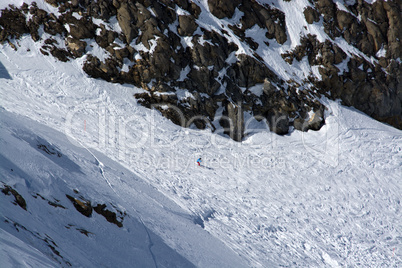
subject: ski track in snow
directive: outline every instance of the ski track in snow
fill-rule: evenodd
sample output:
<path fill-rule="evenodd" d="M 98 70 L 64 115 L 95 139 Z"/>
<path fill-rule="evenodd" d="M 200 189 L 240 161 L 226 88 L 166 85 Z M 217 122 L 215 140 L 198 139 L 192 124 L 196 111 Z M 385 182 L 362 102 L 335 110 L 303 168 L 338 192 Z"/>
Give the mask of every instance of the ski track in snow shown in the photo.
<path fill-rule="evenodd" d="M 74 266 L 96 267 L 100 265 L 107 267 L 123 266 L 128 267 L 134 263 L 141 267 L 193 267 L 193 261 L 197 266 L 220 267 L 233 267 L 243 262 L 232 251 L 192 222 L 193 217 L 144 182 L 132 173 L 98 152 L 89 152 L 87 148 L 75 146 L 61 133 L 30 120 L 7 112 L 0 108 L 1 131 L 0 136 L 0 145 L 3 150 L 0 155 L 0 172 L 3 176 L 0 185 L 4 188 L 4 183 L 13 187 L 23 196 L 27 203 L 27 212 L 11 204 L 11 198 L 0 194 L 1 203 L 5 204 L 0 212 L 0 241 L 16 241 L 0 247 L 0 256 L 5 256 L 2 260 L 2 267 L 27 266 L 46 267 L 53 261 L 59 262 L 50 266 L 68 266 L 67 262 Z M 71 194 L 73 189 L 78 189 L 81 194 L 90 200 L 92 204 L 107 204 L 128 214 L 124 219 L 124 227 L 120 229 L 93 213 L 92 217 L 87 220 L 73 208 L 71 202 L 65 198 L 65 194 Z M 173 252 L 153 230 L 157 230 L 167 236 L 176 247 Z M 68 208 L 53 208 L 41 200 L 53 201 Z M 56 246 L 62 258 L 51 253 L 46 243 Z M 24 259 L 16 260 L 15 255 L 20 249 Z M 28 244 L 24 247 L 16 246 L 20 240 Z M 31 251 L 31 247 L 36 248 L 42 255 Z M 87 231 L 86 236 L 75 231 Z M 37 145 L 45 145 L 49 150 L 42 151 L 43 146 Z M 186 253 L 184 258 L 178 252 Z M 48 154 L 57 150 L 57 154 Z M 198 250 L 206 254 L 197 254 Z M 102 165 L 103 174 L 99 172 Z"/>
<path fill-rule="evenodd" d="M 88 78 L 77 63 L 61 63 L 39 54 L 35 43 L 28 38 L 23 38 L 18 53 L 7 46 L 0 47 L 0 60 L 13 79 L 0 79 L 1 104 L 7 111 L 26 116 L 54 129 L 65 133 L 72 144 L 86 148 L 96 160 L 95 164 L 112 192 L 102 189 L 104 196 L 120 200 L 119 204 L 137 213 L 148 236 L 148 248 L 156 266 L 156 260 L 151 249 L 153 245 L 148 229 L 160 236 L 170 246 L 186 257 L 193 258 L 197 253 L 181 248 L 163 224 L 155 222 L 151 215 L 136 210 L 126 195 L 118 196 L 117 192 L 129 193 L 128 184 L 122 182 L 116 176 L 104 177 L 114 170 L 101 164 L 106 161 L 97 156 L 99 152 L 118 162 L 181 206 L 184 211 L 201 218 L 206 230 L 236 252 L 253 267 L 277 266 L 320 267 L 358 266 L 369 267 L 401 267 L 401 222 L 402 132 L 373 120 L 356 110 L 328 101 L 327 125 L 318 132 L 302 133 L 295 131 L 289 135 L 281 137 L 265 131 L 248 137 L 244 142 L 238 143 L 206 131 L 184 130 L 174 125 L 154 111 L 138 106 L 132 95 L 140 90 L 127 85 L 118 85 Z M 211 170 L 197 167 L 195 161 L 200 155 Z"/>

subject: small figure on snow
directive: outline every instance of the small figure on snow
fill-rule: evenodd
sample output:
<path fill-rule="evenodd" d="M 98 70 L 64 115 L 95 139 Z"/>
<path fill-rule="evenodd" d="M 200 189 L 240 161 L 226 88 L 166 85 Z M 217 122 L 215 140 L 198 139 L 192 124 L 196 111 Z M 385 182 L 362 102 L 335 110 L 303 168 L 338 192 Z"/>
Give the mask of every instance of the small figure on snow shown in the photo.
<path fill-rule="evenodd" d="M 198 166 L 201 166 L 202 158 L 201 160 L 201 156 L 197 161 Z"/>

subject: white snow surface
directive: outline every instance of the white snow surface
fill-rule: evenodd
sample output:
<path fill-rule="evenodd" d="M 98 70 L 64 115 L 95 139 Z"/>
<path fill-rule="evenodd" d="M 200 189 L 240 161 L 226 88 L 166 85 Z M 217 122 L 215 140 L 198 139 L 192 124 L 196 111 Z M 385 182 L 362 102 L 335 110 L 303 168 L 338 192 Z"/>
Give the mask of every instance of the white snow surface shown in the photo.
<path fill-rule="evenodd" d="M 194 216 L 174 203 L 132 172 L 99 152 L 85 148 L 85 144 L 76 148 L 64 134 L 32 120 L 6 111 L 2 107 L 0 114 L 2 128 L 0 133 L 2 182 L 13 187 L 26 199 L 27 211 L 12 205 L 10 196 L 0 195 L 2 206 L 0 214 L 1 267 L 14 267 L 19 265 L 31 267 L 66 267 L 68 263 L 75 267 L 131 267 L 193 267 L 197 266 L 232 267 L 242 265 L 242 260 L 231 250 L 220 241 L 194 223 Z M 128 214 L 124 219 L 122 228 L 116 227 L 94 212 L 91 218 L 87 218 L 77 212 L 65 195 L 73 195 L 72 189 L 76 189 L 94 204 L 109 204 Z M 52 152 L 58 151 L 57 155 L 51 155 L 37 149 L 39 145 L 45 145 Z M 55 256 L 44 241 L 45 239 L 60 252 L 61 257 Z M 66 209 L 52 207 L 47 204 L 47 200 L 62 204 Z M 88 231 L 86 236 L 80 231 Z M 163 233 L 161 237 L 156 232 Z"/>
<path fill-rule="evenodd" d="M 2 229 L 0 229 L 0 242 L 1 246 L 0 251 L 0 256 L 2 267 L 53 267 L 57 266 L 57 262 L 51 260 L 44 254 L 42 252 L 31 246 L 27 243 L 22 241 L 15 236 L 9 233 Z"/>
<path fill-rule="evenodd" d="M 13 197 L 0 193 L 0 267 L 28 266 L 33 267 L 66 266 L 66 260 L 75 267 L 192 267 L 401 267 L 402 224 L 401 220 L 402 132 L 372 119 L 358 111 L 324 99 L 328 108 L 325 126 L 318 132 L 292 132 L 284 137 L 270 133 L 265 123 L 246 116 L 249 136 L 241 143 L 234 142 L 220 133 L 179 128 L 154 110 L 149 110 L 137 104 L 132 94 L 143 91 L 128 85 L 110 84 L 104 81 L 89 78 L 81 69 L 83 58 L 65 64 L 41 54 L 36 43 L 24 36 L 17 52 L 7 45 L 0 45 L 0 183 L 12 186 L 27 200 L 27 211 L 12 204 Z M 311 72 L 306 59 L 289 66 L 279 54 L 296 47 L 299 35 L 305 31 L 316 32 L 320 41 L 326 39 L 321 22 L 311 25 L 300 23 L 299 13 L 310 3 L 306 0 L 280 1 L 269 1 L 285 12 L 290 36 L 282 47 L 271 39 L 269 48 L 262 46 L 264 30 L 254 27 L 246 32 L 260 45 L 257 51 L 277 74 L 285 79 L 297 77 L 301 80 Z M 66 196 L 77 188 L 83 196 L 94 202 L 112 204 L 127 214 L 120 229 L 95 213 L 89 219 L 78 213 Z M 237 22 L 241 16 L 238 10 L 232 19 L 218 20 L 208 12 L 207 0 L 199 0 L 202 11 L 199 20 L 200 26 L 217 31 Z M 37 148 L 39 143 L 48 144 L 61 152 L 62 158 L 46 154 Z M 40 198 L 32 197 L 36 192 L 51 201 L 58 199 L 66 209 L 52 207 Z M 236 53 L 250 53 L 250 48 L 233 36 L 226 36 L 240 47 Z M 334 41 L 350 54 L 364 55 L 341 40 Z M 56 244 L 61 257 L 55 256 L 45 241 Z M 95 46 L 90 53 L 108 55 Z M 201 155 L 204 167 L 196 167 L 195 162 Z M 255 95 L 260 93 L 261 87 L 250 89 Z M 77 230 L 89 230 L 88 237 Z M 41 6 L 51 7 L 38 0 Z"/>

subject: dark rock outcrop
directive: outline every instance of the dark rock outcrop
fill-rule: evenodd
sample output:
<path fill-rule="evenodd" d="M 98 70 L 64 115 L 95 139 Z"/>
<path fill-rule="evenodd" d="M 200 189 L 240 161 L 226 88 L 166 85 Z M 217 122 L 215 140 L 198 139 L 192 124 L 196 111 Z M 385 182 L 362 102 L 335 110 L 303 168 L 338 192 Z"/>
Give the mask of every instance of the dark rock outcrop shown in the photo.
<path fill-rule="evenodd" d="M 114 212 L 108 209 L 106 209 L 107 205 L 106 204 L 102 204 L 92 205 L 90 201 L 82 197 L 83 196 L 78 197 L 74 197 L 67 194 L 66 195 L 66 196 L 73 204 L 76 210 L 86 217 L 91 217 L 93 211 L 103 216 L 107 221 L 116 225 L 119 227 L 123 226 L 122 222 L 126 213 L 120 212 L 122 211 L 117 210 Z M 119 215 L 118 217 L 116 213 L 116 211 Z M 119 217 L 120 221 L 118 219 Z"/>
<path fill-rule="evenodd" d="M 71 201 L 78 212 L 87 217 L 91 217 L 93 209 L 91 204 L 90 201 L 86 200 L 81 200 L 77 198 L 75 198 L 69 195 L 66 195 L 67 198 Z"/>
<path fill-rule="evenodd" d="M 135 13 L 138 11 L 134 4 L 130 2 L 127 3 L 123 2 L 124 3 L 120 4 L 118 9 L 117 10 L 117 18 L 120 27 L 125 36 L 125 41 L 129 44 L 134 38 L 138 36 L 138 31 L 133 27 L 131 27 L 131 25 L 136 23 Z"/>
<path fill-rule="evenodd" d="M 25 210 L 27 210 L 27 205 L 25 199 L 14 189 L 10 186 L 6 185 L 3 185 L 5 186 L 1 188 L 2 193 L 6 195 L 10 195 L 11 194 L 14 196 L 15 200 L 15 204 L 16 204 Z"/>
<path fill-rule="evenodd" d="M 224 20 L 218 29 L 206 29 L 198 25 L 201 11 L 196 2 L 184 0 L 164 1 L 130 1 L 124 0 L 72 1 L 46 0 L 50 4 L 58 8 L 59 14 L 55 15 L 39 8 L 35 3 L 23 5 L 19 8 L 12 6 L 2 11 L 0 19 L 0 42 L 7 42 L 16 48 L 14 40 L 25 34 L 30 34 L 33 40 L 42 42 L 41 52 L 45 55 L 51 55 L 63 61 L 85 56 L 83 70 L 92 77 L 118 83 L 129 83 L 145 90 L 135 96 L 141 104 L 158 109 L 161 113 L 177 124 L 184 126 L 194 125 L 200 128 L 217 129 L 213 124 L 217 110 L 221 107 L 224 115 L 231 120 L 220 120 L 220 124 L 233 139 L 240 141 L 244 134 L 243 112 L 249 113 L 259 120 L 266 119 L 272 131 L 282 135 L 288 133 L 291 125 L 300 131 L 319 130 L 325 122 L 323 105 L 319 101 L 322 96 L 341 100 L 346 105 L 353 106 L 377 119 L 402 129 L 402 91 L 400 83 L 402 76 L 400 41 L 402 37 L 401 7 L 396 0 L 377 1 L 372 4 L 362 1 L 346 2 L 342 8 L 330 0 L 316 0 L 302 11 L 308 24 L 322 23 L 329 38 L 323 41 L 310 34 L 301 37 L 299 46 L 281 55 L 289 65 L 307 58 L 309 65 L 319 70 L 301 82 L 296 78 L 285 81 L 270 69 L 270 62 L 265 62 L 261 55 L 252 52 L 276 42 L 276 46 L 284 44 L 288 39 L 285 14 L 274 5 L 262 4 L 254 0 L 208 0 L 208 8 L 214 17 Z M 110 55 L 104 61 L 89 53 L 91 44 L 89 40 L 93 40 Z M 247 33 L 260 28 L 266 34 L 256 41 Z M 339 45 L 339 39 L 344 39 L 355 52 L 344 51 L 346 45 Z M 112 19 L 118 22 L 121 32 L 114 31 L 109 23 Z M 232 42 L 232 37 L 237 37 L 242 47 Z M 178 96 L 181 91 L 186 91 L 186 97 Z M 47 39 L 42 41 L 44 31 Z M 237 22 L 226 23 L 236 18 Z"/>
<path fill-rule="evenodd" d="M 78 39 L 76 39 L 72 37 L 67 37 L 66 41 L 66 45 L 68 49 L 72 54 L 73 56 L 78 58 L 79 57 L 83 56 L 86 50 L 87 43 Z"/>
<path fill-rule="evenodd" d="M 96 212 L 101 215 L 104 216 L 107 221 L 112 223 L 118 226 L 119 227 L 123 227 L 122 221 L 121 223 L 119 220 L 118 222 L 116 213 L 111 211 L 107 209 L 105 204 L 99 204 L 93 208 L 95 212 Z"/>
<path fill-rule="evenodd" d="M 182 16 L 178 16 L 178 19 L 179 25 L 177 30 L 179 35 L 184 36 L 192 36 L 194 32 L 198 27 L 198 26 L 195 22 L 195 20 L 193 16 L 189 15 L 180 15 Z"/>
<path fill-rule="evenodd" d="M 31 32 L 26 23 L 26 16 L 22 9 L 18 9 L 14 7 L 3 9 L 0 18 L 0 42 L 3 42 L 12 38 L 20 38 L 24 34 Z"/>
<path fill-rule="evenodd" d="M 227 1 L 223 0 L 208 0 L 208 6 L 210 10 L 211 13 L 218 18 L 221 19 L 226 18 L 224 17 L 230 18 L 234 15 L 235 9 L 242 1 L 238 0 Z"/>
<path fill-rule="evenodd" d="M 300 117 L 295 119 L 293 123 L 295 129 L 305 132 L 309 130 L 314 130 L 316 131 L 320 129 L 325 124 L 324 115 L 324 111 L 321 109 L 312 114 L 314 115 L 307 119 L 300 118 Z"/>
<path fill-rule="evenodd" d="M 356 56 L 349 57 L 335 44 L 327 40 L 323 43 L 318 42 L 314 36 L 310 35 L 301 39 L 301 45 L 297 47 L 290 53 L 286 53 L 282 55 L 287 62 L 292 63 L 294 59 L 301 61 L 303 57 L 307 56 L 310 65 L 320 65 L 319 70 L 322 80 L 312 82 L 319 89 L 320 93 L 324 94 L 331 98 L 335 99 L 340 98 L 346 106 L 353 106 L 376 119 L 390 124 L 398 128 L 402 129 L 402 100 L 401 95 L 402 87 L 400 84 L 402 66 L 399 62 L 385 57 L 377 62 L 368 61 L 367 58 Z M 343 70 L 339 69 L 337 65 L 347 60 L 347 69 Z M 388 69 L 385 73 L 383 68 Z"/>
<path fill-rule="evenodd" d="M 97 28 L 93 23 L 91 19 L 87 19 L 83 17 L 79 20 L 75 19 L 74 17 L 70 17 L 69 20 L 69 25 L 70 29 L 69 33 L 73 38 L 78 39 L 94 38 L 95 36 L 95 32 Z"/>
<path fill-rule="evenodd" d="M 309 24 L 313 24 L 314 22 L 318 22 L 320 19 L 320 15 L 315 9 L 311 7 L 306 7 L 303 12 L 306 20 Z"/>

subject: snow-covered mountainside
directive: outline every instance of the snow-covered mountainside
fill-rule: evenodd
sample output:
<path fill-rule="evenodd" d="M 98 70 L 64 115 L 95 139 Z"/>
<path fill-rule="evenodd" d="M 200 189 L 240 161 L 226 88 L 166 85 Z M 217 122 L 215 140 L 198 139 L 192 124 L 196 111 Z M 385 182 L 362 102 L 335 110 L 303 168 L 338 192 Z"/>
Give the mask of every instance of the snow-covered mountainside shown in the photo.
<path fill-rule="evenodd" d="M 132 95 L 140 90 L 127 85 L 112 84 L 87 77 L 77 61 L 63 63 L 40 54 L 36 48 L 37 44 L 28 37 L 23 37 L 17 52 L 8 45 L 2 46 L 0 52 L 1 127 L 1 222 L 1 243 L 0 252 L 2 267 L 25 266 L 85 266 L 190 267 L 276 267 L 280 266 L 319 267 L 355 266 L 374 267 L 401 267 L 401 211 L 402 133 L 353 109 L 343 107 L 336 102 L 327 101 L 326 125 L 318 132 L 293 131 L 290 135 L 279 136 L 267 130 L 258 122 L 249 122 L 255 129 L 241 144 L 207 130 L 182 129 L 154 111 L 138 105 Z M 197 167 L 194 162 L 201 155 L 204 167 Z M 109 220 L 96 211 L 109 210 Z"/>
<path fill-rule="evenodd" d="M 155 22 L 146 16 L 161 17 L 156 23 L 159 30 L 165 29 L 186 50 L 175 52 L 194 56 L 179 64 L 179 78 L 163 74 L 151 81 L 143 80 L 147 69 L 155 68 L 155 51 L 164 37 L 154 38 L 143 29 L 136 33 L 116 14 L 111 13 L 104 1 L 16 1 L 10 14 L 3 10 L 10 3 L 0 0 L 1 6 L 0 31 L 0 85 L 0 267 L 363 267 L 402 267 L 402 224 L 401 219 L 402 131 L 375 120 L 354 108 L 344 107 L 342 103 L 357 98 L 376 81 L 368 70 L 368 62 L 374 66 L 381 61 L 396 73 L 388 73 L 384 84 L 391 87 L 400 65 L 392 40 L 397 34 L 390 33 L 386 49 L 380 49 L 376 58 L 368 58 L 370 48 L 365 53 L 330 33 L 335 27 L 327 17 L 332 11 L 341 17 L 355 16 L 359 23 L 351 19 L 349 29 L 374 24 L 372 17 L 380 18 L 381 12 L 367 12 L 366 7 L 381 4 L 388 15 L 393 2 L 335 1 L 336 11 L 302 0 L 270 1 L 269 16 L 275 16 L 273 31 L 248 23 L 250 7 L 240 0 L 214 10 L 214 5 L 228 1 L 138 1 L 146 10 L 137 4 L 125 15 L 133 17 L 133 26 L 140 20 L 142 11 L 144 26 Z M 339 96 L 342 100 L 330 100 L 333 96 L 318 92 L 305 81 L 310 71 L 319 72 L 316 65 L 335 64 L 354 79 L 359 90 Z M 219 88 L 213 93 L 198 91 L 205 80 L 195 71 L 209 71 L 213 78 L 218 67 Z M 321 64 L 316 56 L 337 43 L 347 56 Z M 111 76 L 104 62 L 118 58 L 117 50 L 122 53 L 120 70 Z M 389 94 L 376 88 L 379 103 L 392 106 L 387 98 L 393 97 L 399 84 L 394 84 Z M 197 28 L 193 38 L 183 34 L 192 29 L 180 25 L 197 13 Z M 272 109 L 280 115 L 273 126 L 268 114 L 258 117 L 256 106 Z M 72 35 L 94 24 L 95 37 L 76 38 Z M 226 60 L 201 57 L 227 48 Z M 230 118 L 239 123 L 228 132 L 220 118 Z M 327 82 L 341 79 L 349 90 L 350 83 L 340 73 L 335 80 L 333 73 Z M 309 37 L 298 38 L 300 32 L 316 34 L 319 44 Z M 177 114 L 186 121 L 187 129 L 174 122 Z M 295 108 L 294 116 L 277 108 L 290 106 Z M 60 6 L 83 10 L 69 15 Z M 133 50 L 126 56 L 121 50 L 132 45 Z M 136 85 L 134 71 L 140 74 L 140 84 Z M 254 7 L 268 1 L 250 1 Z M 241 33 L 244 25 L 244 40 L 236 39 Z M 202 113 L 207 111 L 214 115 L 206 119 Z M 198 167 L 195 161 L 202 156 L 202 166 Z M 110 42 L 122 49 L 110 50 Z M 241 105 L 233 107 L 237 98 L 241 99 Z M 241 86 L 246 80 L 256 85 Z M 226 42 L 219 37 L 223 28 Z M 172 79 L 169 90 L 162 89 Z M 63 24 L 63 16 L 72 21 Z M 250 108 L 248 100 L 257 105 Z M 309 127 L 318 130 L 305 132 Z M 125 1 L 111 1 L 116 5 Z"/>
<path fill-rule="evenodd" d="M 78 148 L 71 144 L 64 134 L 29 119 L 7 112 L 1 109 L 1 124 L 1 201 L 2 205 L 0 226 L 1 234 L 1 267 L 54 267 L 58 266 L 89 267 L 188 267 L 201 266 L 232 267 L 245 262 L 220 241 L 195 224 L 196 216 L 181 208 L 132 172 L 100 153 L 91 151 L 84 147 Z M 163 237 L 154 232 L 163 233 Z M 171 245 L 163 241 L 168 240 Z"/>
<path fill-rule="evenodd" d="M 8 43 L 18 50 L 18 40 L 23 36 L 30 36 L 37 44 L 37 48 L 42 54 L 64 61 L 78 59 L 82 64 L 81 68 L 92 77 L 116 83 L 131 84 L 143 90 L 134 95 L 145 107 L 158 109 L 164 116 L 181 126 L 194 126 L 200 129 L 207 128 L 228 134 L 233 140 L 240 141 L 247 135 L 245 121 L 250 117 L 268 123 L 271 131 L 283 135 L 295 128 L 303 131 L 320 129 L 325 122 L 325 103 L 321 101 L 322 95 L 334 100 L 341 99 L 343 104 L 357 108 L 376 119 L 402 129 L 402 70 L 401 57 L 402 21 L 400 1 L 306 0 L 162 0 L 149 1 L 111 0 L 88 1 L 42 0 L 36 2 L 30 1 L 20 1 L 9 7 L 7 1 L 1 5 L 0 30 L 0 43 Z"/>

